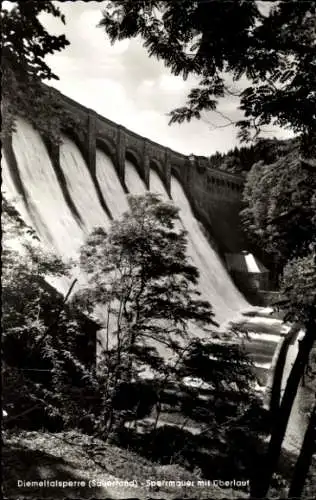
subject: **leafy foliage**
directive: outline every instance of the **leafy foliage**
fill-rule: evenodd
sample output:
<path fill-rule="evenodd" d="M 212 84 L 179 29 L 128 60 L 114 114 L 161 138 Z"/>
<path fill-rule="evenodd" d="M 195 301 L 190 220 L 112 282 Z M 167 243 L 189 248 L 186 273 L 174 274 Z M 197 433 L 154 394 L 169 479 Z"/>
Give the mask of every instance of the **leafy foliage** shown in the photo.
<path fill-rule="evenodd" d="M 200 299 L 194 288 L 199 274 L 186 258 L 186 235 L 179 223 L 178 211 L 172 204 L 161 201 L 159 196 L 148 193 L 145 197 L 130 197 L 130 211 L 114 223 L 107 234 L 100 228 L 91 234 L 81 252 L 81 264 L 88 277 L 88 287 L 77 294 L 70 307 L 66 307 L 62 298 L 44 282 L 47 274 L 60 275 L 68 271 L 55 257 L 43 254 L 30 233 L 31 243 L 23 244 L 24 254 L 6 245 L 4 249 L 4 276 L 3 315 L 4 325 L 3 360 L 4 404 L 12 423 L 33 428 L 45 426 L 52 430 L 78 427 L 106 438 L 116 436 L 117 440 L 127 433 L 126 422 L 136 422 L 152 414 L 156 406 L 158 413 L 154 428 L 146 437 L 151 443 L 150 450 L 157 459 L 161 453 L 175 461 L 192 467 L 206 463 L 199 449 L 202 442 L 211 449 L 209 460 L 227 473 L 232 467 L 235 473 L 243 476 L 249 454 L 256 442 L 258 432 L 262 432 L 260 404 L 254 394 L 252 365 L 240 347 L 215 343 L 210 329 L 214 323 L 211 306 Z M 96 306 L 106 311 L 106 344 L 100 354 L 97 377 L 91 366 L 83 361 L 76 349 L 83 327 L 82 317 L 76 310 L 75 305 L 82 305 L 90 313 Z M 174 428 L 167 449 L 160 437 L 166 435 L 156 428 L 162 407 L 167 405 L 170 410 L 205 426 L 204 438 L 183 440 L 183 430 Z M 5 202 L 5 231 L 5 241 L 24 235 L 29 230 L 11 205 Z M 195 376 L 211 388 L 199 399 L 199 391 L 186 386 L 182 379 Z M 191 340 L 186 344 L 193 322 L 206 331 L 206 341 Z M 160 346 L 167 347 L 175 358 L 169 364 L 159 351 Z M 144 366 L 149 366 L 154 376 L 148 380 L 140 375 Z M 167 395 L 172 387 L 173 398 Z"/>
<path fill-rule="evenodd" d="M 127 336 L 134 347 L 139 339 L 151 338 L 176 348 L 177 342 L 173 343 L 172 336 L 185 337 L 188 329 L 188 321 L 196 322 L 200 326 L 216 324 L 213 319 L 214 315 L 209 304 L 199 298 L 199 293 L 195 288 L 198 278 L 198 270 L 187 261 L 185 231 L 174 226 L 179 221 L 177 208 L 170 203 L 161 201 L 158 195 L 149 193 L 144 196 L 130 196 L 130 212 L 125 213 L 122 219 L 114 222 L 108 234 L 102 229 L 95 230 L 89 238 L 81 253 L 81 266 L 89 277 L 89 288 L 78 293 L 78 297 L 88 309 L 100 304 L 118 319 L 115 335 L 122 335 L 122 342 Z M 116 300 L 118 305 L 113 307 Z"/>
<path fill-rule="evenodd" d="M 44 252 L 34 238 L 34 232 L 24 224 L 20 216 L 6 199 L 3 204 L 2 225 L 4 231 L 2 257 L 2 357 L 3 405 L 8 414 L 7 422 L 37 428 L 47 425 L 52 428 L 79 424 L 81 416 L 85 413 L 85 405 L 80 404 L 79 398 L 84 398 L 84 394 L 88 392 L 85 386 L 87 379 L 94 384 L 93 366 L 94 360 L 94 338 L 88 339 L 88 334 L 95 335 L 96 328 L 88 330 L 88 323 L 78 312 L 68 310 L 63 299 L 46 281 L 47 276 L 61 277 L 68 273 L 68 267 L 55 256 Z M 90 360 L 88 352 L 90 343 Z"/>
<path fill-rule="evenodd" d="M 108 2 L 100 23 L 112 41 L 140 36 L 149 54 L 163 60 L 175 75 L 196 75 L 200 78 L 199 85 L 190 91 L 186 105 L 171 112 L 171 123 L 200 118 L 203 111 L 216 110 L 218 99 L 227 95 L 240 97 L 240 109 L 244 111 L 245 118 L 238 122 L 241 139 L 249 140 L 251 128 L 257 137 L 261 127 L 270 123 L 290 128 L 297 133 L 313 137 L 315 128 L 315 88 L 316 84 L 315 57 L 315 4 L 311 2 L 281 1 L 274 4 L 270 12 L 265 15 L 261 13 L 255 0 L 245 2 L 240 0 L 225 2 L 219 0 L 193 2 L 189 0 L 175 2 L 119 0 Z M 227 75 L 235 82 L 248 80 L 245 90 L 237 91 L 227 84 Z"/>
<path fill-rule="evenodd" d="M 195 389 L 189 386 L 186 390 L 182 388 L 187 395 L 184 399 L 182 405 L 182 412 L 198 422 L 206 424 L 206 429 L 214 435 L 228 443 L 228 437 L 227 433 L 242 426 L 242 421 L 255 404 L 259 410 L 260 404 L 255 395 L 254 386 L 256 379 L 251 361 L 247 356 L 241 345 L 236 344 L 201 341 L 194 341 L 181 360 L 177 375 L 183 379 L 189 377 L 201 381 L 199 386 Z"/>
<path fill-rule="evenodd" d="M 288 261 L 295 257 L 305 256 L 310 250 L 316 239 L 316 200 L 315 196 L 316 188 L 316 174 L 313 167 L 308 167 L 299 157 L 298 150 L 294 151 L 271 165 L 265 165 L 261 162 L 253 166 L 248 175 L 244 191 L 244 199 L 246 206 L 242 213 L 244 224 L 248 234 L 259 245 L 267 251 L 278 263 L 281 270 Z"/>
<path fill-rule="evenodd" d="M 37 17 L 42 13 L 50 14 L 65 23 L 65 19 L 59 8 L 50 1 L 35 2 L 28 0 L 26 1 L 18 1 L 11 10 L 1 9 L 2 43 L 2 137 L 8 137 L 14 128 L 14 120 L 17 115 L 24 117 L 31 121 L 40 132 L 44 132 L 55 142 L 59 140 L 60 121 L 63 114 L 62 108 L 53 89 L 46 87 L 42 84 L 43 80 L 59 79 L 51 70 L 45 61 L 45 56 L 63 50 L 69 43 L 64 35 L 55 36 L 48 33 Z"/>
<path fill-rule="evenodd" d="M 104 420 L 113 424 L 113 401 L 123 389 L 125 383 L 138 382 L 138 376 L 149 367 L 156 376 L 164 378 L 167 367 L 163 357 L 166 352 L 179 354 L 188 336 L 188 330 L 194 322 L 200 328 L 210 331 L 210 327 L 215 324 L 210 304 L 200 299 L 196 287 L 199 272 L 187 261 L 185 231 L 180 228 L 178 210 L 173 204 L 161 201 L 158 195 L 149 193 L 144 196 L 130 196 L 130 211 L 125 213 L 120 220 L 113 222 L 109 233 L 101 228 L 94 230 L 81 250 L 81 266 L 87 276 L 88 286 L 78 291 L 73 301 L 90 313 L 97 307 L 104 319 L 104 339 L 98 367 L 104 388 Z M 122 411 L 117 418 L 123 419 Z"/>
<path fill-rule="evenodd" d="M 314 251 L 304 257 L 296 258 L 288 262 L 284 269 L 281 285 L 282 300 L 281 304 L 286 313 L 286 318 L 291 321 L 296 321 L 304 324 L 308 318 L 313 318 L 316 322 L 316 256 Z M 315 339 L 316 341 L 316 332 Z"/>
<path fill-rule="evenodd" d="M 244 221 L 249 234 L 253 234 L 257 242 L 273 256 L 281 276 L 281 298 L 278 305 L 285 313 L 285 320 L 293 321 L 304 328 L 306 334 L 300 344 L 299 350 L 288 379 L 282 399 L 273 415 L 274 422 L 267 452 L 254 477 L 252 485 L 251 496 L 260 498 L 267 496 L 278 461 L 294 401 L 300 381 L 310 369 L 309 365 L 315 340 L 315 295 L 316 275 L 315 258 L 316 228 L 315 209 L 316 177 L 315 168 L 312 161 L 300 158 L 299 151 L 296 149 L 272 165 L 265 165 L 261 163 L 254 165 L 249 173 L 243 197 L 248 205 L 243 212 Z M 281 349 L 277 364 L 282 367 L 284 353 Z M 278 367 L 275 373 L 280 373 Z M 287 342 L 286 349 L 290 346 Z"/>
<path fill-rule="evenodd" d="M 201 77 L 198 86 L 190 91 L 186 104 L 170 113 L 170 123 L 189 121 L 194 118 L 201 118 L 203 111 L 216 111 L 219 99 L 227 95 L 239 97 L 244 119 L 238 122 L 240 138 L 245 142 L 258 137 L 263 126 L 270 124 L 288 128 L 300 135 L 300 147 L 305 156 L 315 157 L 316 101 L 315 2 L 276 1 L 265 16 L 259 10 L 259 2 L 237 0 L 229 2 L 214 1 L 152 2 L 125 0 L 108 3 L 100 24 L 113 41 L 140 36 L 149 54 L 163 60 L 175 75 Z M 282 288 L 285 307 L 289 318 L 305 320 L 306 332 L 290 375 L 271 438 L 264 467 L 255 474 L 251 493 L 253 497 L 266 497 L 280 453 L 283 440 L 297 389 L 314 342 L 315 321 L 314 310 L 315 271 L 314 266 L 315 252 L 315 170 L 312 164 L 301 160 L 295 144 L 294 151 L 268 165 L 262 157 L 263 163 L 256 163 L 249 172 L 244 198 L 247 206 L 243 213 L 246 228 L 259 245 L 274 257 L 280 273 L 285 266 Z M 245 82 L 243 90 L 234 89 L 226 83 Z M 212 163 L 222 162 L 217 154 Z M 228 169 L 235 168 L 228 162 Z M 299 276 L 295 283 L 296 272 Z"/>
<path fill-rule="evenodd" d="M 240 147 L 236 147 L 226 153 L 217 152 L 209 158 L 211 168 L 213 168 L 226 171 L 240 175 L 246 175 L 251 169 L 253 165 L 262 161 L 264 165 L 268 165 L 272 164 L 291 153 L 294 152 L 297 146 L 297 141 L 291 140 L 283 141 L 275 139 L 259 139 L 256 143 L 249 146 Z"/>
<path fill-rule="evenodd" d="M 195 338 L 186 348 L 174 369 L 158 399 L 158 414 L 165 422 L 176 423 L 176 426 L 167 424 L 157 427 L 158 419 L 155 427 L 148 432 L 137 437 L 132 430 L 120 430 L 119 434 L 120 442 L 126 446 L 132 447 L 147 456 L 164 464 L 179 463 L 191 469 L 198 467 L 206 478 L 212 478 L 219 473 L 223 478 L 236 477 L 241 478 L 248 474 L 252 468 L 251 460 L 253 459 L 259 436 L 267 432 L 264 412 L 254 390 L 255 377 L 252 364 L 241 346 L 206 339 L 202 341 Z M 198 431 L 196 435 L 189 431 L 190 427 Z"/>

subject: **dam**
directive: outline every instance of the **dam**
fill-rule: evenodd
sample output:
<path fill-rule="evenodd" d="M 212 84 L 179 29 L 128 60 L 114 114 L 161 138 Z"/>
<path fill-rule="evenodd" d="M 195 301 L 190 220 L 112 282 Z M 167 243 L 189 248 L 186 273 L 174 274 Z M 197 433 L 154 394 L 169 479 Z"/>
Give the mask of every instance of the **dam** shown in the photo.
<path fill-rule="evenodd" d="M 86 109 L 65 97 L 65 106 L 77 117 L 78 127 L 70 130 L 65 123 L 60 145 L 51 145 L 48 138 L 42 137 L 26 119 L 18 118 L 11 142 L 4 146 L 2 162 L 3 193 L 17 208 L 25 221 L 34 228 L 43 247 L 66 259 L 78 257 L 80 247 L 94 227 L 109 228 L 112 220 L 121 216 L 128 208 L 127 194 L 141 194 L 148 190 L 159 193 L 163 198 L 172 200 L 179 208 L 181 223 L 188 233 L 188 257 L 199 271 L 199 289 L 203 298 L 211 302 L 220 331 L 227 328 L 230 323 L 242 322 L 249 332 L 249 339 L 244 342 L 264 380 L 270 368 L 275 349 L 286 329 L 280 320 L 269 317 L 251 306 L 234 283 L 225 264 L 224 253 L 238 253 L 244 249 L 244 242 L 239 226 L 239 213 L 243 181 L 240 177 L 209 169 L 206 158 L 198 157 L 189 158 L 155 144 L 134 134 Z M 57 289 L 65 294 L 69 286 L 67 279 L 54 282 Z M 295 357 L 294 348 L 288 360 L 284 376 L 285 381 Z M 294 439 L 290 434 L 288 442 Z"/>

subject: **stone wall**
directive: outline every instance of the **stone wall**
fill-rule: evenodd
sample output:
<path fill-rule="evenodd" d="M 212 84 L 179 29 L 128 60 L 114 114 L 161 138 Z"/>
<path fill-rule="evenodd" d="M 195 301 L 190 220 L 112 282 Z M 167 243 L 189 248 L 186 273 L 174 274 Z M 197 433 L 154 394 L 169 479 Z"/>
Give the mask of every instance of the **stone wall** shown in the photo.
<path fill-rule="evenodd" d="M 241 195 L 243 187 L 243 177 L 219 171 L 210 167 L 208 158 L 200 156 L 189 156 L 183 155 L 136 134 L 88 109 L 58 92 L 59 97 L 73 120 L 71 127 L 65 123 L 64 132 L 75 141 L 82 153 L 93 177 L 95 177 L 96 165 L 96 149 L 100 148 L 112 159 L 122 184 L 126 190 L 124 179 L 125 173 L 125 159 L 131 159 L 148 188 L 150 168 L 155 168 L 164 183 L 167 191 L 170 195 L 171 176 L 175 176 L 181 183 L 197 218 L 203 223 L 207 230 L 209 237 L 216 246 L 220 253 L 231 252 L 236 253 L 244 249 L 244 240 L 241 229 L 239 213 L 242 206 Z"/>

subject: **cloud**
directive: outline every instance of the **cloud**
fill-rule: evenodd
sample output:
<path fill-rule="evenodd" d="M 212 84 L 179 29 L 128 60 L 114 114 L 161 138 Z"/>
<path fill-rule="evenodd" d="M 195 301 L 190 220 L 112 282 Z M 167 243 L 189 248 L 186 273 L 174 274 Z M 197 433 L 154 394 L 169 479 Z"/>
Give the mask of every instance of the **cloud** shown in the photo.
<path fill-rule="evenodd" d="M 227 127 L 214 130 L 214 126 L 220 126 L 228 122 L 218 114 L 206 113 L 206 121 L 196 121 L 179 125 L 168 126 L 169 118 L 166 114 L 173 109 L 184 104 L 189 91 L 198 81 L 192 77 L 185 81 L 180 77 L 173 76 L 163 62 L 149 57 L 140 39 L 125 40 L 112 45 L 103 29 L 96 27 L 102 17 L 102 10 L 107 2 L 75 2 L 56 3 L 66 16 L 66 26 L 52 16 L 44 15 L 40 18 L 50 32 L 56 34 L 65 33 L 71 44 L 64 51 L 47 57 L 47 62 L 60 77 L 59 81 L 50 83 L 68 96 L 108 118 L 144 136 L 185 154 L 210 155 L 217 150 L 224 152 L 237 145 L 237 130 L 233 127 Z M 220 101 L 219 110 L 234 120 L 240 118 L 240 113 L 237 109 L 238 99 L 231 96 Z"/>

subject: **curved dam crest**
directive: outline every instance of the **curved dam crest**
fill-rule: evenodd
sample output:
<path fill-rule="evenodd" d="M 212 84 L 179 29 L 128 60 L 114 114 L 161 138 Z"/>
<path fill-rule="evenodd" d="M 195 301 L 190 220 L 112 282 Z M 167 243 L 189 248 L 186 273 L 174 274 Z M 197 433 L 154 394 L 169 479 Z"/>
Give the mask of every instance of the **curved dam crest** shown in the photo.
<path fill-rule="evenodd" d="M 60 185 L 53 162 L 39 133 L 25 119 L 18 119 L 15 133 L 13 134 L 12 145 L 21 180 L 26 194 L 27 202 L 23 202 L 18 188 L 12 179 L 12 168 L 7 161 L 4 165 L 4 190 L 8 190 L 11 197 L 21 199 L 20 203 L 45 247 L 55 251 L 63 258 L 76 257 L 80 247 L 93 228 L 99 226 L 109 229 L 111 221 L 99 198 L 98 188 L 105 204 L 113 219 L 121 216 L 128 208 L 127 197 L 111 159 L 101 150 L 96 149 L 96 178 L 92 176 L 81 152 L 73 140 L 63 134 L 60 149 L 59 164 L 69 195 L 79 217 L 79 222 L 74 216 L 64 195 L 64 188 Z M 195 218 L 180 182 L 171 176 L 171 196 L 174 202 L 180 209 L 180 215 L 183 225 L 188 232 L 188 256 L 200 272 L 199 288 L 204 298 L 210 301 L 214 309 L 216 319 L 220 324 L 236 318 L 240 311 L 250 307 L 235 286 L 216 252 L 208 242 Z M 146 192 L 146 187 L 132 161 L 126 160 L 125 169 L 125 182 L 127 190 L 135 195 Z M 150 170 L 151 189 L 163 195 L 166 199 L 170 198 L 161 179 L 154 170 Z M 10 178 L 10 185 L 6 186 Z"/>

